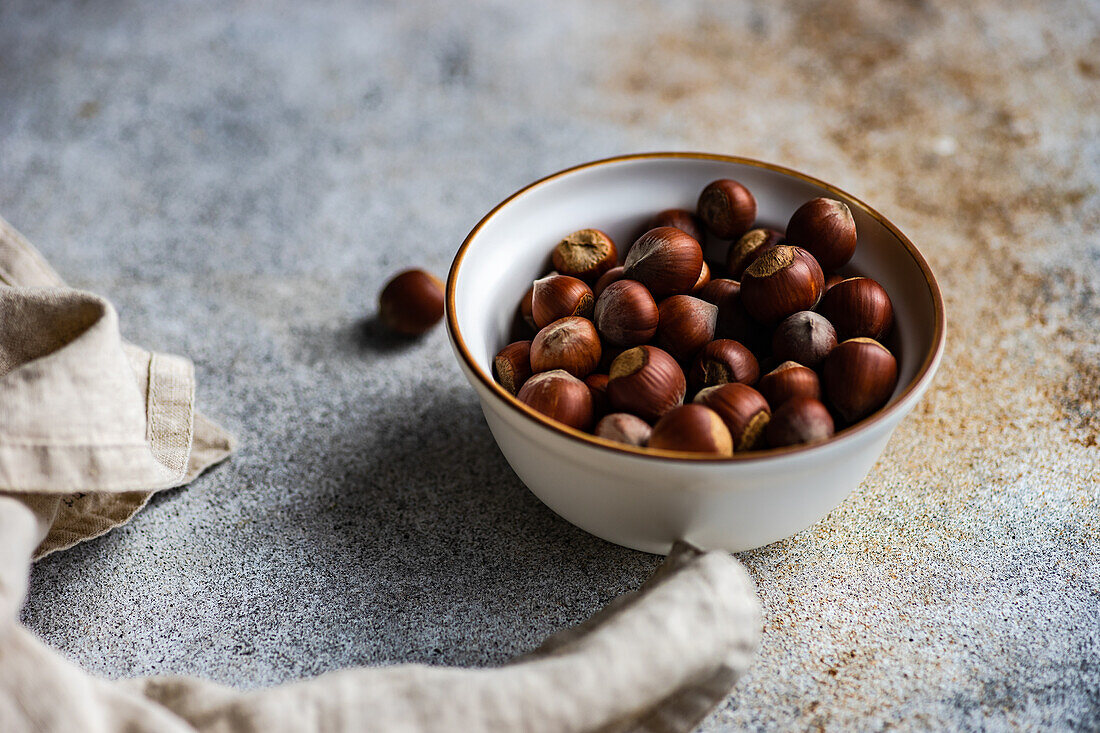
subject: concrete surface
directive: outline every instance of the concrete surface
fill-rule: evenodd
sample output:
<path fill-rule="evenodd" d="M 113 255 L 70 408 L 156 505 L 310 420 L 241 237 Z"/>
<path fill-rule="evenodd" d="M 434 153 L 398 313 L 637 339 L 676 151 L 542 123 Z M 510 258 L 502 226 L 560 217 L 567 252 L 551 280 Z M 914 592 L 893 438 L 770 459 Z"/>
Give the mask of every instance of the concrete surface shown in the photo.
<path fill-rule="evenodd" d="M 115 301 L 129 339 L 195 360 L 201 407 L 243 439 L 240 455 L 187 488 L 160 496 L 128 526 L 37 565 L 24 622 L 83 666 L 109 676 L 187 672 L 250 688 L 352 665 L 407 661 L 465 665 L 499 664 L 642 582 L 658 558 L 604 544 L 559 520 L 526 492 L 500 456 L 439 330 L 417 344 L 395 344 L 362 325 L 387 274 L 413 263 L 442 274 L 467 230 L 499 199 L 538 176 L 584 160 L 642 149 L 700 149 L 759 157 L 809 171 L 874 203 L 917 241 L 942 281 L 951 318 L 949 352 L 937 383 L 860 489 L 822 523 L 790 540 L 741 556 L 759 585 L 766 613 L 765 641 L 755 667 L 703 729 L 1100 728 L 1100 242 L 1100 10 L 1095 3 L 879 1 L 772 3 L 552 3 L 50 2 L 10 1 L 0 4 L 0 212 L 37 244 L 66 279 Z"/>

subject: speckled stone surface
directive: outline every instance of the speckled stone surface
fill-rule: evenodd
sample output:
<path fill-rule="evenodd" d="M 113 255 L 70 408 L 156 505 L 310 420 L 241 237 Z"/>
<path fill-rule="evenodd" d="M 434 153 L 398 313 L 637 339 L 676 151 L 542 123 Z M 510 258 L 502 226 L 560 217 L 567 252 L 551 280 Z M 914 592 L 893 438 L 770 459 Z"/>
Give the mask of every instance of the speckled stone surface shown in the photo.
<path fill-rule="evenodd" d="M 873 203 L 914 239 L 941 279 L 950 318 L 949 351 L 937 382 L 860 488 L 824 521 L 786 542 L 741 555 L 760 588 L 767 626 L 754 669 L 702 727 L 869 729 L 1100 728 L 1100 34 L 1095 2 L 1006 2 L 596 3 L 105 2 L 16 2 L 0 3 L 0 209 L 72 283 L 112 299 L 127 337 L 148 347 L 191 356 L 197 367 L 200 407 L 241 437 L 240 454 L 188 487 L 158 496 L 130 525 L 37 564 L 23 621 L 73 660 L 104 676 L 193 673 L 247 689 L 354 665 L 408 661 L 464 665 L 499 664 L 642 582 L 659 559 L 595 540 L 556 517 L 524 489 L 501 457 L 439 330 L 419 343 L 395 343 L 363 323 L 388 273 L 412 264 L 443 274 L 467 230 L 498 200 L 536 177 L 584 160 L 643 149 L 699 149 L 758 157 L 811 172 Z"/>

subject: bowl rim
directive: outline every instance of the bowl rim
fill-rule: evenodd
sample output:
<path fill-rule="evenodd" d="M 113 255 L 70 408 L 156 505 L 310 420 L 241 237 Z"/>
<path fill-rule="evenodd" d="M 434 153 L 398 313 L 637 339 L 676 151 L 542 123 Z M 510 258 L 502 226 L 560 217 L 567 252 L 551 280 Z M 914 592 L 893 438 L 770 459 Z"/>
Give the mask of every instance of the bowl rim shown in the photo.
<path fill-rule="evenodd" d="M 520 188 L 492 208 L 470 231 L 456 253 L 448 274 L 445 297 L 447 331 L 456 350 L 469 371 L 495 396 L 510 408 L 557 434 L 590 447 L 615 453 L 654 460 L 699 463 L 745 463 L 773 460 L 795 454 L 807 453 L 844 443 L 904 410 L 914 394 L 922 390 L 931 379 L 945 349 L 946 315 L 941 291 L 928 263 L 910 239 L 880 212 L 857 197 L 820 179 L 787 167 L 746 157 L 702 152 L 644 152 L 607 157 L 575 165 L 550 174 Z M 817 186 L 854 204 L 885 227 L 902 245 L 921 270 L 933 302 L 934 317 L 932 345 L 907 388 L 889 405 L 852 426 L 845 428 L 826 440 L 814 443 L 751 451 L 724 456 L 630 446 L 575 429 L 546 416 L 521 402 L 506 390 L 481 368 L 467 346 L 458 325 L 456 310 L 457 277 L 464 258 L 478 234 L 495 215 L 514 200 L 552 181 L 587 169 L 625 162 L 652 159 L 675 159 L 704 160 L 745 165 L 783 174 Z"/>

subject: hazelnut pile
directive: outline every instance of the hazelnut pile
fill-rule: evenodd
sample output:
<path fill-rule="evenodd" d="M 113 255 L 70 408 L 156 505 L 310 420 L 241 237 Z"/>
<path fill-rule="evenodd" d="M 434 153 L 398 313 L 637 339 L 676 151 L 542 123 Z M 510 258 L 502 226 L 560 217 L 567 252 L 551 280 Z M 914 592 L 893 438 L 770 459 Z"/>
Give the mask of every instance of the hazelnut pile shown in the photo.
<path fill-rule="evenodd" d="M 632 446 L 722 455 L 821 441 L 883 408 L 897 384 L 897 361 L 883 342 L 891 333 L 894 310 L 886 290 L 872 278 L 856 276 L 845 267 L 858 244 L 855 221 L 845 203 L 825 198 L 812 199 L 793 212 L 785 231 L 758 226 L 756 201 L 747 187 L 723 178 L 705 186 L 694 212 L 678 209 L 659 211 L 648 223 L 645 231 L 623 253 L 605 232 L 589 228 L 569 234 L 552 249 L 552 272 L 533 282 L 518 306 L 516 335 L 523 338 L 505 346 L 493 360 L 493 374 L 500 385 L 526 405 L 565 425 Z M 720 263 L 704 261 L 703 239 L 726 244 L 727 258 Z"/>

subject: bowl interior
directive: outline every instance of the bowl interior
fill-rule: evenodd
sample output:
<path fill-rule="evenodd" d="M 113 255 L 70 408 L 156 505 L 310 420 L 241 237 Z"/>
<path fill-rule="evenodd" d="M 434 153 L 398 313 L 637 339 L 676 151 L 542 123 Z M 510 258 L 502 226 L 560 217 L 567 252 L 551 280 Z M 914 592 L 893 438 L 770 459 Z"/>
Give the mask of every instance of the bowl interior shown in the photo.
<path fill-rule="evenodd" d="M 853 197 L 800 174 L 751 161 L 690 154 L 636 156 L 593 163 L 552 176 L 521 191 L 492 212 L 471 235 L 452 268 L 453 323 L 476 366 L 490 379 L 493 357 L 507 342 L 518 302 L 533 280 L 549 268 L 549 254 L 558 241 L 573 230 L 591 227 L 605 230 L 622 250 L 639 234 L 647 219 L 661 209 L 677 207 L 694 210 L 698 194 L 709 181 L 725 177 L 741 181 L 754 195 L 758 204 L 758 224 L 783 228 L 794 210 L 808 200 L 822 195 L 841 200 L 850 206 L 857 225 L 858 245 L 853 261 L 844 269 L 876 278 L 889 293 L 895 308 L 895 331 L 888 344 L 899 360 L 899 379 L 892 402 L 927 371 L 942 339 L 942 304 L 932 276 L 918 253 L 878 214 Z M 707 242 L 708 259 L 724 259 L 725 241 Z"/>

